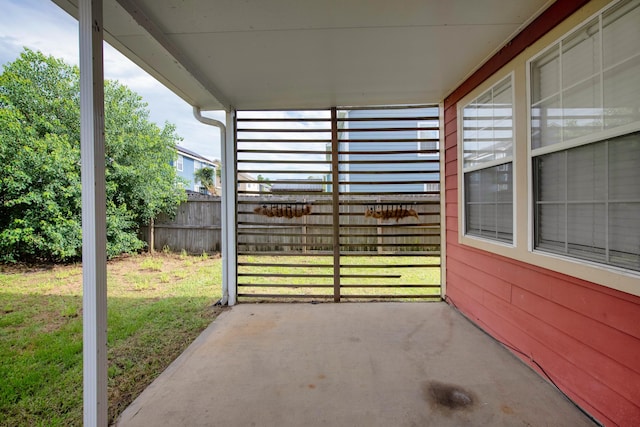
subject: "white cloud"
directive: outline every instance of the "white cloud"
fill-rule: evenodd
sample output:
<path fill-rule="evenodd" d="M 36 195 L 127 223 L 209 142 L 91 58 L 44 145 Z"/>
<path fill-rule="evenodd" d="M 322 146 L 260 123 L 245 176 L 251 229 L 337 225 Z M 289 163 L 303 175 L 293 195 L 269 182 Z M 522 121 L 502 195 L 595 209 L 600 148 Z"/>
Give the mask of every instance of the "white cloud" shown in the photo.
<path fill-rule="evenodd" d="M 13 49 L 15 58 L 22 50 L 24 46 L 62 59 L 66 62 L 77 65 L 78 61 L 78 41 L 77 36 L 78 28 L 77 21 L 60 9 L 50 1 L 40 0 L 0 0 L 0 5 L 3 12 L 0 16 L 0 33 L 3 39 L 10 42 L 4 45 L 3 49 Z"/>
<path fill-rule="evenodd" d="M 0 8 L 3 12 L 0 16 L 0 65 L 15 60 L 25 47 L 59 58 L 70 64 L 77 65 L 79 60 L 78 22 L 49 0 L 0 0 Z M 220 142 L 218 130 L 197 122 L 192 113 L 192 107 L 109 45 L 106 45 L 104 53 L 104 66 L 105 78 L 116 80 L 140 94 L 148 105 L 151 120 L 162 126 L 167 121 L 176 125 L 177 132 L 183 139 L 181 145 L 211 159 L 220 158 Z M 224 114 L 210 112 L 206 114 L 224 120 Z"/>
<path fill-rule="evenodd" d="M 41 51 L 47 55 L 52 55 L 74 65 L 78 65 L 78 22 L 49 0 L 0 0 L 0 6 L 4 12 L 0 16 L 0 63 L 12 62 L 25 47 Z M 219 129 L 199 123 L 193 116 L 192 107 L 109 45 L 105 45 L 104 58 L 104 68 L 105 78 L 119 81 L 141 95 L 148 105 L 151 120 L 162 126 L 166 122 L 175 123 L 178 135 L 183 138 L 181 145 L 211 159 L 221 159 Z M 280 112 L 243 112 L 253 117 L 274 118 L 328 118 L 328 111 Z M 272 154 L 260 157 L 266 159 L 321 160 L 324 154 L 301 156 Z M 287 128 L 298 129 L 321 128 L 327 124 L 319 122 L 291 122 L 286 124 Z M 296 150 L 323 150 L 318 144 L 295 144 Z M 312 137 L 307 134 L 297 134 L 291 133 L 274 136 L 278 139 Z M 303 174 L 310 169 L 308 165 L 287 165 L 293 172 L 298 171 Z M 206 116 L 224 121 L 225 117 L 224 112 L 205 112 Z M 268 147 L 275 150 L 291 149 L 293 145 L 273 143 Z M 260 128 L 272 127 L 274 123 L 259 123 L 254 126 Z M 250 144 L 254 148 L 259 148 L 262 144 Z M 256 139 L 267 135 L 254 134 Z M 316 134 L 316 138 L 328 135 Z M 316 165 L 314 170 L 322 166 Z"/>

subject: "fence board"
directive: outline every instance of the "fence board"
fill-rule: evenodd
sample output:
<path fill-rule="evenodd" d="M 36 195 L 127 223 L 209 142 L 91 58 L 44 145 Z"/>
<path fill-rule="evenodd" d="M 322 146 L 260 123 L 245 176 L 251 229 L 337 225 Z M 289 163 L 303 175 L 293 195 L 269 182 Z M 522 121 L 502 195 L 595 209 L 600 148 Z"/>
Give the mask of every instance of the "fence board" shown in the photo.
<path fill-rule="evenodd" d="M 327 203 L 331 198 L 329 194 L 313 196 L 297 197 L 265 194 L 261 196 L 239 196 L 243 208 L 238 214 L 238 223 L 252 223 L 242 228 L 258 232 L 254 234 L 242 233 L 238 234 L 238 250 L 242 252 L 272 252 L 281 251 L 302 253 L 332 250 L 332 237 L 324 230 L 331 226 L 331 205 Z M 368 201 L 364 198 L 350 198 L 352 203 L 341 207 L 340 221 L 343 226 L 340 242 L 344 250 L 358 252 L 378 251 L 380 243 L 397 251 L 417 251 L 429 247 L 436 248 L 440 243 L 439 228 L 420 224 L 440 223 L 440 216 L 437 196 L 378 196 L 375 201 L 379 203 L 414 205 L 420 216 L 418 220 L 406 218 L 397 222 L 390 220 L 378 223 L 385 227 L 373 227 L 378 220 L 364 216 Z M 190 195 L 188 201 L 179 206 L 174 218 L 163 215 L 156 219 L 154 229 L 154 247 L 156 251 L 167 250 L 195 254 L 219 252 L 221 247 L 221 199 L 214 196 Z M 253 208 L 266 204 L 284 204 L 309 203 L 312 207 L 312 214 L 298 218 L 270 217 L 254 214 Z M 149 230 L 144 226 L 141 233 L 149 244 Z"/>

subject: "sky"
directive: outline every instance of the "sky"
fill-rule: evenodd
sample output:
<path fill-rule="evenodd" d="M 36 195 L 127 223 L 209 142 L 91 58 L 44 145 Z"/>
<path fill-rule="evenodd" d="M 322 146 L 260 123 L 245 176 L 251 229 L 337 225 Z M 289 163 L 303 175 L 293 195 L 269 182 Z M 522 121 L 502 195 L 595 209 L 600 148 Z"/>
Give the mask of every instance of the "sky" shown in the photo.
<path fill-rule="evenodd" d="M 78 21 L 49 0 L 0 0 L 0 70 L 2 65 L 14 61 L 26 47 L 63 60 L 68 64 L 79 65 Z M 220 159 L 220 138 L 218 129 L 200 123 L 193 116 L 192 107 L 105 42 L 104 59 L 104 74 L 106 79 L 117 80 L 139 94 L 148 105 L 151 120 L 161 126 L 166 122 L 174 124 L 178 135 L 183 139 L 179 144 L 211 160 Z M 329 170 L 327 165 L 288 164 L 284 165 L 259 165 L 251 163 L 248 158 L 240 159 L 245 161 L 243 169 L 260 169 L 264 176 L 275 179 L 295 179 L 306 178 L 311 170 Z M 325 160 L 324 145 L 301 143 L 296 145 L 296 150 L 322 150 L 317 154 L 301 154 L 294 157 L 303 160 Z M 328 111 L 291 112 L 257 112 L 251 114 L 263 117 L 283 114 L 287 117 L 327 117 Z M 282 134 L 251 132 L 250 138 L 286 139 L 294 137 L 304 139 L 330 136 L 317 134 L 298 135 L 289 133 Z M 304 129 L 323 127 L 327 124 L 310 122 L 293 122 L 282 126 Z M 287 157 L 276 153 L 258 155 L 261 160 L 277 160 Z M 244 142 L 242 149 L 262 149 L 264 144 Z M 280 145 L 276 141 L 268 148 L 288 150 L 292 148 L 291 144 Z M 224 112 L 204 112 L 209 117 L 224 120 Z M 273 174 L 266 172 L 268 168 L 285 169 L 291 173 Z M 251 127 L 260 128 L 274 125 L 267 123 L 254 123 Z"/>
<path fill-rule="evenodd" d="M 79 59 L 78 22 L 50 0 L 0 0 L 0 66 L 15 60 L 25 47 L 63 60 L 69 64 L 78 65 Z M 117 80 L 139 94 L 148 105 L 151 120 L 162 127 L 166 121 L 175 124 L 178 135 L 184 139 L 179 144 L 212 160 L 220 158 L 220 141 L 218 129 L 200 123 L 193 116 L 192 107 L 105 42 L 104 61 L 104 71 L 105 79 Z M 206 112 L 202 114 L 220 120 L 224 120 L 224 112 Z"/>

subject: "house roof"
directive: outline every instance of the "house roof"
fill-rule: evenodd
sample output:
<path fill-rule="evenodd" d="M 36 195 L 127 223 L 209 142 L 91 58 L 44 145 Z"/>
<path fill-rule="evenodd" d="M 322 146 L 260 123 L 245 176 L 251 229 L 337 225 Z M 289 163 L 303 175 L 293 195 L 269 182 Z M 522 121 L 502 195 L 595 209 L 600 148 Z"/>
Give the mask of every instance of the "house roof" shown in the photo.
<path fill-rule="evenodd" d="M 190 104 L 204 110 L 229 109 L 325 108 L 332 106 L 352 106 L 439 103 L 486 59 L 554 1 L 547 0 L 400 0 L 393 2 L 386 0 L 264 0 L 232 1 L 191 0 L 185 3 L 171 0 L 104 0 L 104 33 L 107 41 Z M 77 0 L 52 0 L 77 18 Z"/>
<path fill-rule="evenodd" d="M 322 181 L 309 180 L 311 181 L 308 183 L 291 182 L 281 181 L 272 184 L 271 188 L 271 192 L 274 193 L 299 192 L 323 192 L 324 190 Z"/>
<path fill-rule="evenodd" d="M 179 146 L 176 146 L 178 152 L 188 157 L 190 157 L 199 160 L 212 166 L 216 166 L 215 162 L 206 158 L 199 154 L 191 150 L 190 150 L 178 145 Z"/>

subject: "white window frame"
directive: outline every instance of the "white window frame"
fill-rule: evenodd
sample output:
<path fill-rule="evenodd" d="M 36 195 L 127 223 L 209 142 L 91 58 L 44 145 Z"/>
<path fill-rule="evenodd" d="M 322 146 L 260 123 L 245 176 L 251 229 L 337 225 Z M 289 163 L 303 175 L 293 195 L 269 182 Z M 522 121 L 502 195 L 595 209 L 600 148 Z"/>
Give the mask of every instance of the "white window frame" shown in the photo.
<path fill-rule="evenodd" d="M 184 159 L 182 155 L 180 154 L 179 153 L 176 162 L 176 169 L 178 172 L 182 172 L 184 167 L 183 165 Z"/>
<path fill-rule="evenodd" d="M 424 186 L 424 191 L 427 192 L 440 192 L 441 188 L 441 187 L 440 183 L 425 183 Z"/>
<path fill-rule="evenodd" d="M 515 247 L 517 242 L 516 191 L 516 185 L 517 165 L 515 160 L 516 156 L 516 108 L 514 72 L 512 71 L 496 80 L 489 86 L 480 91 L 474 92 L 478 94 L 468 101 L 463 103 L 458 103 L 458 164 L 460 204 L 459 209 L 459 216 L 461 219 L 459 226 L 460 241 L 468 240 L 467 242 L 475 240 L 484 242 L 509 248 Z M 496 159 L 472 166 L 464 166 L 464 109 L 485 95 L 494 88 L 507 80 L 510 80 L 511 90 L 512 120 L 512 140 L 511 155 L 501 159 Z M 470 234 L 466 232 L 467 228 L 465 174 L 487 169 L 502 165 L 511 163 L 512 171 L 512 238 L 510 242 L 474 234 Z"/>
<path fill-rule="evenodd" d="M 417 130 L 417 139 L 435 139 L 431 141 L 425 143 L 435 143 L 435 146 L 432 148 L 425 148 L 428 150 L 440 150 L 440 138 L 439 129 L 435 130 Z M 428 121 L 417 121 L 417 128 L 427 127 L 431 127 Z M 426 157 L 430 156 L 434 157 L 438 154 L 417 153 L 417 156 L 422 157 Z M 417 141 L 417 150 L 423 150 L 421 144 L 426 141 Z M 432 138 L 430 134 L 431 132 L 435 132 L 437 136 L 434 138 Z"/>
<path fill-rule="evenodd" d="M 438 153 L 429 154 L 425 153 L 417 153 L 417 157 L 428 157 L 439 158 L 440 154 L 440 146 L 441 132 L 439 123 L 436 130 L 418 130 L 416 135 L 417 139 L 435 139 L 426 143 L 435 143 L 434 148 L 425 148 L 428 150 L 437 150 Z M 440 182 L 438 183 L 425 183 L 423 187 L 423 191 L 428 192 L 440 192 L 441 188 Z M 417 128 L 426 127 L 435 127 L 430 125 L 431 121 L 417 121 Z M 417 141 L 416 148 L 419 151 L 424 149 L 421 145 L 424 141 Z M 435 132 L 437 138 L 431 138 L 430 133 Z M 429 173 L 433 173 L 430 170 Z M 440 174 L 439 170 L 437 173 Z"/>
<path fill-rule="evenodd" d="M 594 267 L 599 270 L 620 274 L 630 277 L 640 277 L 640 272 L 602 262 L 592 261 L 567 254 L 563 254 L 541 249 L 535 247 L 535 204 L 533 166 L 534 158 L 547 154 L 562 152 L 569 149 L 601 142 L 640 131 L 640 121 L 605 130 L 604 123 L 600 131 L 549 145 L 536 148 L 532 148 L 532 82 L 531 69 L 533 62 L 547 54 L 552 49 L 559 49 L 560 54 L 559 87 L 559 96 L 561 100 L 565 88 L 562 84 L 562 41 L 570 37 L 585 25 L 597 18 L 599 27 L 600 37 L 602 37 L 602 15 L 621 1 L 614 1 L 602 8 L 567 31 L 550 43 L 543 49 L 527 60 L 525 65 L 527 98 L 526 102 L 527 120 L 527 159 L 529 167 L 528 176 L 528 199 L 529 203 L 528 216 L 528 252 L 549 259 L 551 264 L 562 266 L 556 270 L 566 272 L 574 266 Z M 599 73 L 601 96 L 601 102 L 604 103 L 602 77 L 606 67 L 603 61 L 603 46 L 602 39 L 600 39 L 600 57 L 601 63 Z M 640 295 L 640 291 L 636 291 L 635 295 Z M 600 107 L 604 110 L 604 104 Z"/>

